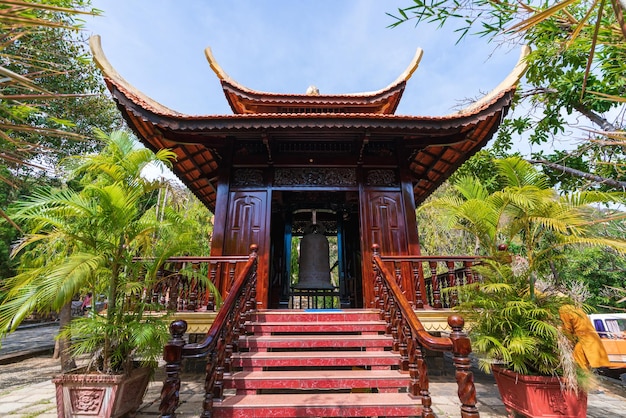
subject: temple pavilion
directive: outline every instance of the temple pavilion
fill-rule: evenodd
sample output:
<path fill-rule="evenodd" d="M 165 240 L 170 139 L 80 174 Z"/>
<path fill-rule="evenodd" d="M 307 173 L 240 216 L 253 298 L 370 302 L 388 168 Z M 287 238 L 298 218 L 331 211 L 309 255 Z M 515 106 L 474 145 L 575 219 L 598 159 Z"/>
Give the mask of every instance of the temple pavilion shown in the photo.
<path fill-rule="evenodd" d="M 172 172 L 214 213 L 214 227 L 211 245 L 211 256 L 248 254 L 251 243 L 258 245 L 258 269 L 257 300 L 261 308 L 286 308 L 294 292 L 293 263 L 293 240 L 304 236 L 313 219 L 326 237 L 331 238 L 332 268 L 335 273 L 332 286 L 342 308 L 369 308 L 374 304 L 371 257 L 372 245 L 378 244 L 382 255 L 421 255 L 415 212 L 417 207 L 465 161 L 488 143 L 507 113 L 517 84 L 525 68 L 526 48 L 513 70 L 493 91 L 461 110 L 444 116 L 407 116 L 394 114 L 409 80 L 418 67 L 422 54 L 420 48 L 401 75 L 388 86 L 376 91 L 354 94 L 321 94 L 312 88 L 305 94 L 283 94 L 257 91 L 239 84 L 222 69 L 208 48 L 205 52 L 210 67 L 219 79 L 233 114 L 188 115 L 170 109 L 141 93 L 121 77 L 105 58 L 98 35 L 91 38 L 91 48 L 113 98 L 127 123 L 144 145 L 153 150 L 167 148 L 177 153 Z M 429 307 L 419 299 L 427 293 L 423 282 L 403 279 L 404 294 L 417 307 Z M 217 284 L 224 293 L 228 291 L 228 283 Z"/>

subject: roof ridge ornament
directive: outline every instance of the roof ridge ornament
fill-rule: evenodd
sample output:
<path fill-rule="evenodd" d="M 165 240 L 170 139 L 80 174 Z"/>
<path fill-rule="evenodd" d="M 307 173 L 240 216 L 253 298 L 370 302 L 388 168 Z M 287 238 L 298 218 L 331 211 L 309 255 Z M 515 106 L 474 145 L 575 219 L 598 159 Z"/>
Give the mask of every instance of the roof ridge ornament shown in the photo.
<path fill-rule="evenodd" d="M 314 85 L 310 85 L 307 89 L 305 94 L 311 96 L 319 96 L 320 94 L 319 88 Z"/>

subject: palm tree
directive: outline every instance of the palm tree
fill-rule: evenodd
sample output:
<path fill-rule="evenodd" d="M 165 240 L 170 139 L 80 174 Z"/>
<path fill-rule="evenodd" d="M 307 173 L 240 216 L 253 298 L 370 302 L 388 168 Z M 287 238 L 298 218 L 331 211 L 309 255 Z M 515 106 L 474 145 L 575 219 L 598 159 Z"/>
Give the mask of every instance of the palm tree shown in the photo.
<path fill-rule="evenodd" d="M 566 246 L 604 246 L 613 248 L 621 253 L 626 253 L 626 240 L 603 237 L 596 234 L 595 227 L 598 223 L 610 220 L 610 217 L 598 218 L 599 210 L 594 205 L 620 202 L 623 196 L 616 193 L 589 191 L 560 195 L 554 189 L 549 187 L 547 177 L 526 161 L 517 156 L 495 161 L 503 186 L 500 190 L 490 193 L 475 177 L 461 177 L 453 186 L 453 192 L 433 200 L 421 207 L 420 211 L 434 209 L 442 219 L 443 227 L 462 230 L 476 239 L 476 253 L 494 258 L 502 257 L 502 243 L 526 260 L 532 295 L 538 272 L 549 269 L 551 260 L 559 250 Z"/>
<path fill-rule="evenodd" d="M 600 236 L 595 229 L 596 224 L 609 219 L 598 216 L 599 210 L 594 205 L 620 201 L 621 195 L 598 192 L 582 192 L 560 196 L 548 184 L 547 177 L 526 161 L 516 157 L 495 161 L 502 187 L 492 193 L 474 177 L 460 177 L 451 187 L 452 192 L 437 198 L 422 206 L 420 210 L 438 213 L 442 220 L 443 226 L 459 230 L 475 239 L 477 254 L 487 257 L 475 270 L 482 280 L 457 289 L 459 302 L 457 309 L 466 318 L 473 349 L 480 355 L 479 364 L 488 371 L 494 362 L 522 374 L 556 375 L 565 376 L 569 389 L 585 382 L 577 378 L 569 341 L 560 330 L 559 310 L 564 304 L 574 303 L 571 299 L 550 291 L 535 292 L 535 281 L 545 272 L 550 271 L 552 260 L 563 247 L 592 246 L 613 248 L 622 253 L 626 253 L 626 240 Z M 580 374 L 583 379 L 588 375 Z"/>
<path fill-rule="evenodd" d="M 42 191 L 19 203 L 14 218 L 26 223 L 30 230 L 15 249 L 14 254 L 25 252 L 21 260 L 21 271 L 5 283 L 5 296 L 0 306 L 0 333 L 14 330 L 27 315 L 37 311 L 58 310 L 71 301 L 73 296 L 81 291 L 90 290 L 94 295 L 105 294 L 108 302 L 106 315 L 95 314 L 77 321 L 67 333 L 74 332 L 73 337 L 80 336 L 75 353 L 91 352 L 98 347 L 102 347 L 103 370 L 109 372 L 124 368 L 129 350 L 143 342 L 155 342 L 149 348 L 152 358 L 160 352 L 164 341 L 157 336 L 158 332 L 165 338 L 165 326 L 159 329 L 147 327 L 142 305 L 129 310 L 128 300 L 132 296 L 139 301 L 146 283 L 138 280 L 139 270 L 146 267 L 133 262 L 134 256 L 153 257 L 157 263 L 176 253 L 193 248 L 195 241 L 188 234 L 182 218 L 168 215 L 159 220 L 153 215 L 154 200 L 161 182 L 146 180 L 140 173 L 150 163 L 168 163 L 174 154 L 166 149 L 155 154 L 141 147 L 125 131 L 118 131 L 108 136 L 100 135 L 106 146 L 104 152 L 80 160 L 72 175 L 78 179 L 77 190 L 68 188 L 58 191 Z M 167 234 L 168 240 L 155 245 L 161 234 Z M 148 268 L 154 274 L 146 280 L 156 279 L 156 269 Z"/>

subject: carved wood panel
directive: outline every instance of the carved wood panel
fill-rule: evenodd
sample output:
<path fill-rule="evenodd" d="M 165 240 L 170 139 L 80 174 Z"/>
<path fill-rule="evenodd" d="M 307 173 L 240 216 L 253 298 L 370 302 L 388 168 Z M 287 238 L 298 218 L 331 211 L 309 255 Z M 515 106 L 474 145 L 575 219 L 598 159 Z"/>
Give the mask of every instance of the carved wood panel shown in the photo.
<path fill-rule="evenodd" d="M 362 244 L 363 260 L 371 260 L 371 248 L 374 243 L 379 245 L 383 255 L 402 255 L 407 253 L 407 233 L 404 207 L 401 191 L 387 191 L 365 190 L 361 199 L 362 209 L 361 226 L 363 239 Z M 372 307 L 374 295 L 373 288 L 373 272 L 372 267 L 369 263 L 363 262 L 363 281 L 364 303 L 365 307 Z"/>
<path fill-rule="evenodd" d="M 270 221 L 268 203 L 268 191 L 237 191 L 230 193 L 228 213 L 226 224 L 224 242 L 224 255 L 241 255 L 248 254 L 250 245 L 255 244 L 259 245 L 258 261 L 257 300 L 265 304 L 267 300 L 267 291 L 268 272 L 266 267 L 268 262 Z M 225 290 L 229 287 L 228 284 L 222 284 L 221 290 L 223 295 Z"/>

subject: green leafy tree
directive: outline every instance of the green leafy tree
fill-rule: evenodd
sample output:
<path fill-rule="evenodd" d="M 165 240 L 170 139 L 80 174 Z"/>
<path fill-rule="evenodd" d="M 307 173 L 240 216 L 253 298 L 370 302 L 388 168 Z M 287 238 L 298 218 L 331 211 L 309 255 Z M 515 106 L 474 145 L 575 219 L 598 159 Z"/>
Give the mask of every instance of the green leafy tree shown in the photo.
<path fill-rule="evenodd" d="M 456 27 L 460 39 L 469 34 L 482 36 L 502 42 L 516 42 L 530 45 L 533 51 L 528 58 L 528 70 L 523 87 L 518 90 L 516 101 L 525 105 L 515 107 L 513 117 L 504 121 L 498 133 L 494 146 L 501 150 L 511 149 L 513 137 L 519 136 L 533 144 L 546 144 L 555 139 L 575 138 L 584 141 L 575 149 L 538 153 L 528 160 L 535 164 L 541 164 L 553 183 L 566 190 L 585 188 L 621 190 L 626 187 L 626 135 L 621 117 L 626 99 L 626 28 L 623 15 L 623 7 L 618 0 L 607 2 L 581 2 L 570 0 L 540 3 L 484 0 L 458 1 L 413 0 L 412 5 L 397 11 L 394 26 L 413 19 L 417 25 L 430 23 Z"/>
<path fill-rule="evenodd" d="M 0 124 L 0 180 L 18 189 L 24 189 L 33 183 L 51 183 L 50 178 L 40 173 L 49 174 L 61 157 L 76 153 L 93 152 L 99 143 L 91 139 L 94 127 L 108 131 L 121 125 L 120 117 L 115 111 L 113 103 L 105 97 L 103 84 L 94 64 L 87 58 L 86 43 L 81 38 L 79 17 L 83 14 L 98 14 L 99 10 L 89 9 L 90 0 L 44 0 L 40 1 L 0 0 Z M 0 214 L 5 218 L 6 205 L 1 205 Z M 10 224 L 17 226 L 7 219 Z"/>
<path fill-rule="evenodd" d="M 478 179 L 471 177 L 458 178 L 450 193 L 430 201 L 422 206 L 419 211 L 435 211 L 440 218 L 442 230 L 456 229 L 476 240 L 476 253 L 500 260 L 507 255 L 502 253 L 501 244 L 507 244 L 510 250 L 526 260 L 532 295 L 534 294 L 533 286 L 539 275 L 552 269 L 551 260 L 566 247 L 611 247 L 622 254 L 626 253 L 626 240 L 603 235 L 598 232 L 597 225 L 611 218 L 598 218 L 600 212 L 592 204 L 618 202 L 622 199 L 620 194 L 591 191 L 559 195 L 549 185 L 547 177 L 518 156 L 496 161 L 499 175 L 503 180 L 500 191 L 490 192 Z"/>
<path fill-rule="evenodd" d="M 558 271 L 560 281 L 568 287 L 584 286 L 585 297 L 586 303 L 600 310 L 609 310 L 614 307 L 623 308 L 618 302 L 623 296 L 614 289 L 626 289 L 626 259 L 617 252 L 600 248 L 572 248 L 564 251 L 561 257 L 555 260 L 556 267 Z"/>

